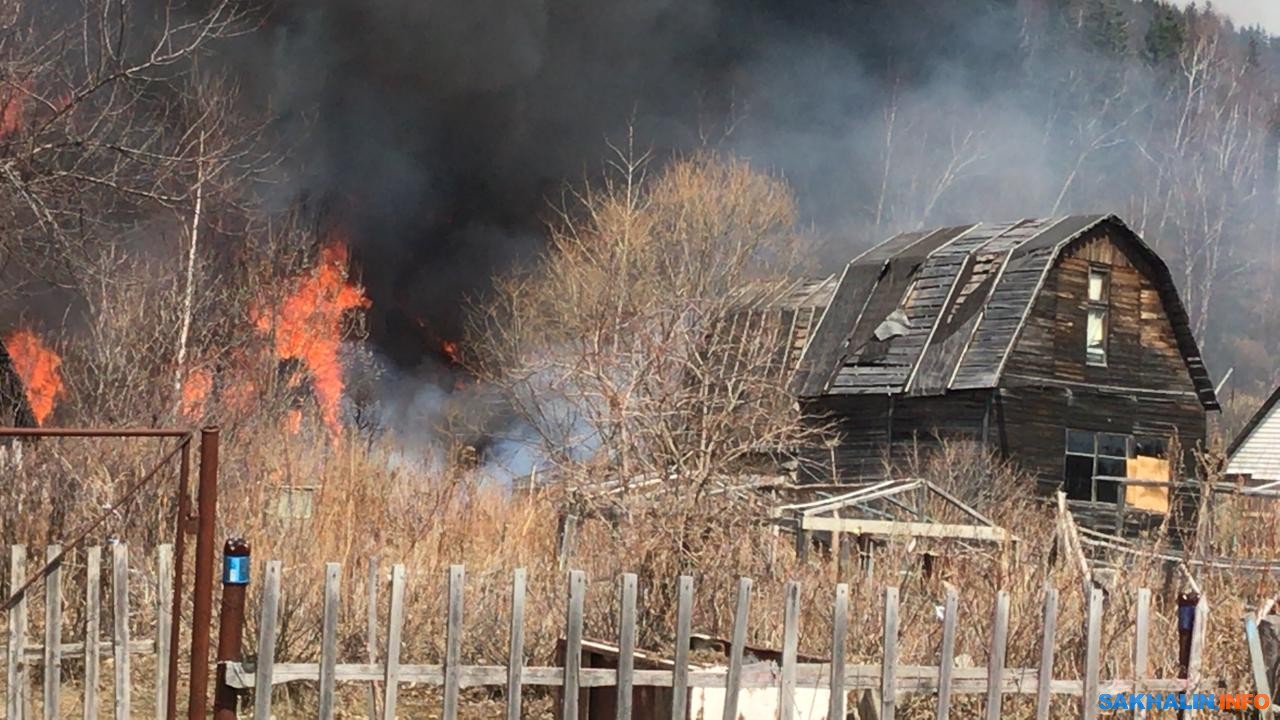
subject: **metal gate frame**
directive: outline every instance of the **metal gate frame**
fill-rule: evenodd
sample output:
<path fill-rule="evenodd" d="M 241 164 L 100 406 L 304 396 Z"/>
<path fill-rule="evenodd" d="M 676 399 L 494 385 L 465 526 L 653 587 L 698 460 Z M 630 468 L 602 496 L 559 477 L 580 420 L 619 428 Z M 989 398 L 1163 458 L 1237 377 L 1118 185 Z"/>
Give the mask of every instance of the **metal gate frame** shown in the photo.
<path fill-rule="evenodd" d="M 166 720 L 177 720 L 177 688 L 186 539 L 189 534 L 196 534 L 188 720 L 204 720 L 208 708 L 209 654 L 212 618 L 214 545 L 216 523 L 219 428 L 211 425 L 200 430 L 200 448 L 196 505 L 193 511 L 190 492 L 191 447 L 197 431 L 186 429 L 22 428 L 0 427 L 0 438 L 175 438 L 178 443 L 106 510 L 76 532 L 59 553 L 12 592 L 0 611 L 8 611 L 28 589 L 43 579 L 60 564 L 68 552 L 77 548 L 119 508 L 128 505 L 140 490 L 147 486 L 169 466 L 175 456 L 179 456 L 177 513 L 174 519 L 174 572 L 170 648 Z"/>

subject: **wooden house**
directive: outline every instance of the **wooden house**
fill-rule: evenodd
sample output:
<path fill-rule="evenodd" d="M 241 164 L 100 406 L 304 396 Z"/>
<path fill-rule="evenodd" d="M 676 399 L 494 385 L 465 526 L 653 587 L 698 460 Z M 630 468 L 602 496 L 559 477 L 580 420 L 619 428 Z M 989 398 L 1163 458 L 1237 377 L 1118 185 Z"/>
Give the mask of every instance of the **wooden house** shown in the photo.
<path fill-rule="evenodd" d="M 1036 476 L 1042 493 L 1064 490 L 1083 523 L 1111 532 L 1129 521 L 1125 509 L 1136 509 L 1148 528 L 1170 511 L 1171 470 L 1190 467 L 1190 450 L 1204 441 L 1208 412 L 1220 409 L 1172 276 L 1162 259 L 1116 216 L 1074 216 L 1059 218 L 961 226 L 898 234 L 849 262 L 798 366 L 794 389 L 804 407 L 832 419 L 841 437 L 827 464 L 841 482 L 884 478 L 905 457 L 948 439 L 976 441 L 1013 460 Z M 1181 447 L 1183 457 L 1169 460 L 1171 447 Z"/>
<path fill-rule="evenodd" d="M 1242 478 L 1254 485 L 1261 484 L 1280 483 L 1280 387 L 1278 387 L 1250 419 L 1228 448 L 1228 461 L 1226 471 L 1229 476 Z"/>

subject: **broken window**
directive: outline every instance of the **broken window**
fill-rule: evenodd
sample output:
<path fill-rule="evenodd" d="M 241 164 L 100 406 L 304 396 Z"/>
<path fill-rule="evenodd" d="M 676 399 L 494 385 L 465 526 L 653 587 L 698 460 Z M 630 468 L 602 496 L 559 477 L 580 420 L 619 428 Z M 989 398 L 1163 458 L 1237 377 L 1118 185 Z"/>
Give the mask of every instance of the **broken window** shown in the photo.
<path fill-rule="evenodd" d="M 1105 366 L 1107 361 L 1107 335 L 1110 273 L 1106 268 L 1090 267 L 1088 278 L 1088 300 L 1086 334 L 1086 358 L 1088 364 Z"/>
<path fill-rule="evenodd" d="M 1069 499 L 1113 503 L 1119 500 L 1121 480 L 1126 477 L 1131 438 L 1126 435 L 1073 430 L 1067 430 L 1064 476 L 1065 491 Z"/>

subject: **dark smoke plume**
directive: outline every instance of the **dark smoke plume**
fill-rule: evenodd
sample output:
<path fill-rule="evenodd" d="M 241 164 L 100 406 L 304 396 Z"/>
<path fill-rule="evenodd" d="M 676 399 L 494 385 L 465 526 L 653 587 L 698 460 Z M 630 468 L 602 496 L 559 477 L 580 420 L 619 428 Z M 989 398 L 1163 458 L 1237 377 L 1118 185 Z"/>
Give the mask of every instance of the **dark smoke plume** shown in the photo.
<path fill-rule="evenodd" d="M 711 144 L 755 155 L 796 184 L 812 220 L 846 221 L 861 177 L 856 156 L 833 153 L 830 141 L 868 114 L 884 91 L 883 76 L 925 83 L 941 67 L 962 59 L 975 72 L 998 64 L 1018 43 L 1007 7 L 954 9 L 971 3 L 774 2 L 770 0 L 481 0 L 279 1 L 265 29 L 231 54 L 240 76 L 277 112 L 281 135 L 305 138 L 294 149 L 297 194 L 339 204 L 375 307 L 371 330 L 384 351 L 403 365 L 416 364 L 427 347 L 458 334 L 462 298 L 482 291 L 492 273 L 536 250 L 544 213 L 565 186 L 599 172 L 609 142 L 624 143 L 631 128 L 644 148 L 663 154 Z M 999 80 L 986 71 L 973 73 L 987 83 Z"/>

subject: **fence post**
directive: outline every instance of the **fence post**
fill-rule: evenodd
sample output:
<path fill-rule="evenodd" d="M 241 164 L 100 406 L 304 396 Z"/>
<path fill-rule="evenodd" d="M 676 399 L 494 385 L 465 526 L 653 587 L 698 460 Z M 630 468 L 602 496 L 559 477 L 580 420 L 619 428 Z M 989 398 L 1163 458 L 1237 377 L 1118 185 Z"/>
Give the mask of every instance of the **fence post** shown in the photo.
<path fill-rule="evenodd" d="M 201 436 L 197 493 L 197 532 L 194 567 L 188 720 L 204 720 L 208 706 L 209 662 L 209 647 L 212 623 L 213 565 L 215 547 L 219 430 L 216 426 L 202 429 Z"/>
<path fill-rule="evenodd" d="M 846 716 L 845 669 L 845 647 L 848 630 L 849 588 L 847 584 L 841 583 L 836 586 L 833 615 L 831 664 L 830 673 L 830 693 L 828 718 L 839 720 Z"/>
<path fill-rule="evenodd" d="M 1003 676 L 1006 653 L 1009 612 L 1009 594 L 1002 590 L 997 593 L 990 650 L 988 660 L 988 681 L 986 714 L 987 720 L 1000 720 L 1003 688 Z"/>
<path fill-rule="evenodd" d="M 947 587 L 944 608 L 944 625 L 939 660 L 939 682 L 936 715 L 937 720 L 947 720 L 949 716 L 952 690 L 952 679 L 954 671 L 954 659 L 958 606 L 958 591 L 953 587 Z"/>
<path fill-rule="evenodd" d="M 883 641 L 881 692 L 881 709 L 880 720 L 893 720 L 896 712 L 896 667 L 898 655 L 898 587 L 886 587 L 884 594 Z"/>
<path fill-rule="evenodd" d="M 1139 588 L 1137 596 L 1135 614 L 1134 681 L 1132 692 L 1136 694 L 1143 692 L 1149 670 L 1150 597 L 1150 590 L 1146 588 Z M 1135 708 L 1132 716 L 1137 720 L 1147 717 L 1145 708 Z"/>
<path fill-rule="evenodd" d="M 443 671 L 443 720 L 456 720 L 460 688 L 461 638 L 463 626 L 463 614 L 465 571 L 463 565 L 452 565 L 449 570 L 446 639 L 445 657 Z"/>
<path fill-rule="evenodd" d="M 98 720 L 98 701 L 99 665 L 101 598 L 101 547 L 95 546 L 86 549 L 85 619 L 84 628 L 84 643 L 85 647 L 83 716 L 84 720 Z"/>
<path fill-rule="evenodd" d="M 130 640 L 128 582 L 128 546 L 119 542 L 112 546 L 113 568 L 112 594 L 113 598 L 113 654 L 115 669 L 115 720 L 129 720 L 131 713 L 129 646 Z"/>
<path fill-rule="evenodd" d="M 571 571 L 569 575 L 563 669 L 562 720 L 577 720 L 580 682 L 581 650 L 586 582 L 585 574 L 581 571 Z"/>
<path fill-rule="evenodd" d="M 61 647 L 62 602 L 61 593 L 61 562 L 53 566 L 46 577 L 46 605 L 45 609 L 43 715 L 46 720 L 58 720 L 61 690 L 61 669 L 62 664 Z M 61 546 L 49 544 L 46 548 L 46 562 L 53 562 L 61 553 Z"/>
<path fill-rule="evenodd" d="M 327 563 L 325 567 L 325 576 L 320 674 L 318 715 L 321 720 L 333 720 L 336 690 L 337 629 L 340 593 L 341 566 L 336 563 Z"/>
<path fill-rule="evenodd" d="M 242 644 L 246 590 L 250 580 L 251 550 L 247 542 L 237 537 L 225 541 L 223 552 L 222 598 L 219 619 L 219 634 L 216 658 L 217 662 L 214 696 L 214 720 L 235 720 L 237 715 L 239 692 L 226 683 L 227 663 L 240 661 L 242 654 Z"/>
<path fill-rule="evenodd" d="M 1043 610 L 1041 656 L 1037 683 L 1036 720 L 1049 720 L 1050 714 L 1052 677 L 1055 651 L 1054 638 L 1056 630 L 1058 595 L 1056 588 L 1046 586 Z"/>
<path fill-rule="evenodd" d="M 28 684 L 27 669 L 25 657 L 25 647 L 27 636 L 27 600 L 25 593 L 10 610 L 8 620 L 8 652 L 6 698 L 6 718 L 21 720 L 26 717 L 26 708 L 25 697 Z M 10 563 L 9 588 L 20 588 L 25 581 L 26 546 L 14 545 L 10 549 Z"/>
<path fill-rule="evenodd" d="M 254 688 L 254 720 L 270 720 L 278 616 L 282 566 L 280 561 L 274 560 L 267 563 L 264 578 L 257 650 L 257 663 Z"/>
<path fill-rule="evenodd" d="M 166 720 L 169 704 L 169 694 L 172 690 L 170 683 L 171 656 L 174 651 L 171 634 L 173 614 L 173 592 L 174 578 L 173 573 L 174 549 L 171 544 L 161 544 L 156 549 L 157 568 L 155 609 L 156 615 L 155 627 L 156 677 L 156 697 L 155 720 Z"/>
<path fill-rule="evenodd" d="M 384 720 L 394 720 L 398 701 L 398 690 L 400 666 L 400 656 L 404 615 L 405 569 L 404 564 L 395 564 L 392 568 L 385 669 L 384 676 L 384 691 L 383 712 Z"/>
<path fill-rule="evenodd" d="M 1255 693 L 1264 694 L 1271 698 L 1271 690 L 1267 672 L 1266 662 L 1263 653 L 1256 615 L 1250 611 L 1246 611 L 1243 618 L 1245 633 L 1251 661 L 1251 666 L 1255 687 Z M 1263 718 L 1272 718 L 1274 712 L 1272 704 L 1260 712 Z"/>
<path fill-rule="evenodd" d="M 789 581 L 785 587 L 784 626 L 779 704 L 780 708 L 780 720 L 796 720 L 796 669 L 798 650 L 799 630 L 798 625 L 799 621 L 800 587 L 797 581 Z"/>
<path fill-rule="evenodd" d="M 634 662 L 636 625 L 637 576 L 632 574 L 622 574 L 619 601 L 619 649 L 616 688 L 616 720 L 631 720 L 633 699 Z"/>
<path fill-rule="evenodd" d="M 1098 707 L 1098 697 L 1102 612 L 1102 591 L 1095 587 L 1090 590 L 1088 598 L 1088 612 L 1087 619 L 1081 716 L 1083 720 L 1093 720 L 1097 717 Z"/>
<path fill-rule="evenodd" d="M 509 643 L 507 686 L 507 711 L 506 720 L 520 720 L 521 714 L 523 674 L 524 618 L 524 605 L 526 590 L 526 569 L 521 568 L 514 570 L 511 596 L 511 609 Z"/>
<path fill-rule="evenodd" d="M 737 711 L 740 688 L 741 674 L 748 628 L 750 596 L 752 581 L 744 577 L 739 580 L 733 633 L 726 677 L 726 689 L 723 720 L 739 720 Z"/>
<path fill-rule="evenodd" d="M 676 630 L 676 643 L 675 647 L 672 686 L 672 703 L 671 720 L 685 720 L 688 706 L 687 689 L 690 642 L 693 600 L 693 577 L 685 575 L 678 578 Z"/>

